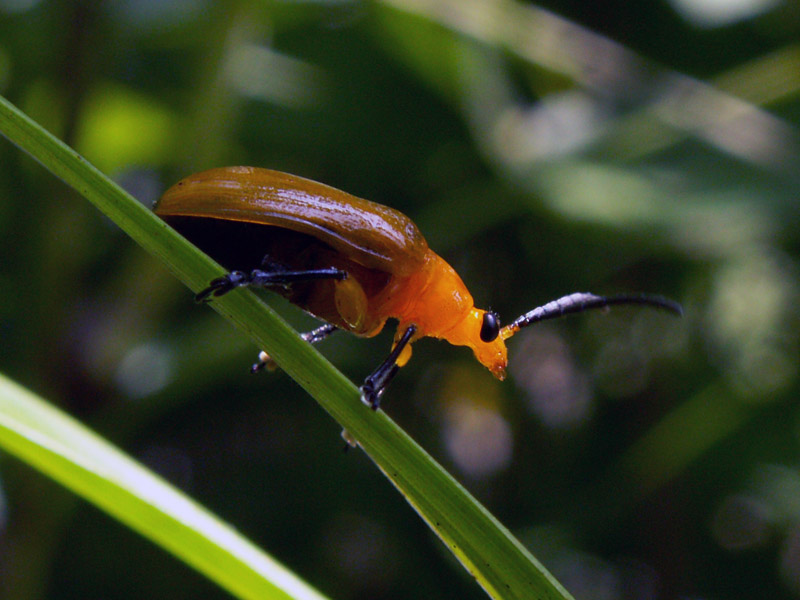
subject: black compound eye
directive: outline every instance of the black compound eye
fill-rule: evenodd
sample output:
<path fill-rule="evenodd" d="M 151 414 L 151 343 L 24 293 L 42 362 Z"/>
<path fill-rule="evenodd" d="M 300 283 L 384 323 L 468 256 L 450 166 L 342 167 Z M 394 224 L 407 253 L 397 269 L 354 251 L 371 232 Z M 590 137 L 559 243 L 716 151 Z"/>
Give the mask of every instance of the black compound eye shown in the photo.
<path fill-rule="evenodd" d="M 498 337 L 500 330 L 500 323 L 499 316 L 494 311 L 489 311 L 484 314 L 480 332 L 480 339 L 486 343 L 494 341 Z"/>

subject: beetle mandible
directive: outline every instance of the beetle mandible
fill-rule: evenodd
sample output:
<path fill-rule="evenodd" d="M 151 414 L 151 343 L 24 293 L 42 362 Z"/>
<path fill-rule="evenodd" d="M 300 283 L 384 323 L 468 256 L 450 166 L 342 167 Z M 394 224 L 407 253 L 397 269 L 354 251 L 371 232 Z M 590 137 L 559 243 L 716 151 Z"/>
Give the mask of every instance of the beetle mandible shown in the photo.
<path fill-rule="evenodd" d="M 389 382 L 411 356 L 411 343 L 426 335 L 471 348 L 477 360 L 502 381 L 508 364 L 505 341 L 526 325 L 571 313 L 618 304 L 639 304 L 682 314 L 680 305 L 664 297 L 643 295 L 598 296 L 587 293 L 570 294 L 531 310 L 502 328 L 497 313 L 476 308 L 466 286 L 451 266 L 431 249 L 414 223 L 399 211 L 298 176 L 256 167 L 228 167 L 209 170 L 187 177 L 168 189 L 154 207 L 156 214 L 231 272 L 213 281 L 195 297 L 202 302 L 241 287 L 268 287 L 326 324 L 302 337 L 314 344 L 340 328 L 366 338 L 379 334 L 389 317 L 399 321 L 392 350 L 384 362 L 361 385 L 362 400 L 375 410 Z M 263 353 L 253 371 L 265 365 L 270 358 Z"/>

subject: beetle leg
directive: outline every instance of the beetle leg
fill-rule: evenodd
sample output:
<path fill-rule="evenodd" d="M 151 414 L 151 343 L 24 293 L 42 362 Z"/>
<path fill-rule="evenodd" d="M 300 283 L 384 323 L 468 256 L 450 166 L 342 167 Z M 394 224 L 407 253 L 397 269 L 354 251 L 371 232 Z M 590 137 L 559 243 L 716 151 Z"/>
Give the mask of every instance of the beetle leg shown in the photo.
<path fill-rule="evenodd" d="M 305 341 L 311 344 L 315 344 L 325 339 L 334 332 L 338 330 L 337 326 L 327 323 L 311 331 L 301 334 L 301 338 Z M 257 362 L 251 366 L 251 373 L 256 373 L 264 369 L 273 370 L 277 367 L 269 354 L 261 350 Z"/>
<path fill-rule="evenodd" d="M 260 287 L 283 286 L 295 283 L 316 280 L 326 279 L 343 280 L 347 278 L 347 272 L 333 267 L 320 269 L 299 271 L 279 270 L 270 271 L 258 269 L 253 270 L 249 274 L 242 271 L 233 271 L 222 277 L 212 280 L 208 287 L 196 294 L 195 298 L 196 302 L 204 302 L 227 293 L 239 287 Z"/>
<path fill-rule="evenodd" d="M 411 323 L 397 342 L 389 355 L 383 363 L 377 367 L 373 373 L 368 376 L 361 387 L 361 393 L 362 401 L 374 410 L 378 409 L 380 402 L 380 398 L 390 382 L 400 368 L 398 364 L 398 359 L 405 348 L 406 348 L 417 329 L 416 325 Z"/>

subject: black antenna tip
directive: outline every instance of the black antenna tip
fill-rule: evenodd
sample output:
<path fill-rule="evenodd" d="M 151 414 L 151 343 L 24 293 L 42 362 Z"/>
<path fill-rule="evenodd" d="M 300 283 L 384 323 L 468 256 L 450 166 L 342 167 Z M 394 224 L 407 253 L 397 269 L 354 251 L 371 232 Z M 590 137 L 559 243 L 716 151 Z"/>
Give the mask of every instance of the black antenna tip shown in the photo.
<path fill-rule="evenodd" d="M 684 316 L 684 311 L 682 305 L 675 301 L 665 297 L 657 295 L 637 294 L 639 295 L 620 295 L 605 298 L 605 305 L 624 304 L 636 304 L 649 306 L 667 311 L 677 316 Z"/>

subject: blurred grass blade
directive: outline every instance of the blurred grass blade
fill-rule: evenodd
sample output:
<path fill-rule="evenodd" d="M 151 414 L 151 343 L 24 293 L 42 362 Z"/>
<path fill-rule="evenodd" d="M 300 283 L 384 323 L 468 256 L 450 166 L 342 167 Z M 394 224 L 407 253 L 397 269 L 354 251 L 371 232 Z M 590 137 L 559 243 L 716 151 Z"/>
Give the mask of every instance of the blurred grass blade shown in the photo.
<path fill-rule="evenodd" d="M 381 411 L 374 412 L 360 402 L 358 389 L 251 292 L 243 290 L 216 299 L 211 305 L 247 334 L 274 358 L 280 367 L 316 399 L 356 440 L 487 592 L 495 598 L 518 598 L 565 599 L 571 597 L 518 541 L 448 474 Z M 55 139 L 0 96 L 0 132 L 91 201 L 146 249 L 160 257 L 195 292 L 223 271 L 216 265 L 63 143 Z"/>
<path fill-rule="evenodd" d="M 67 415 L 0 375 L 0 444 L 5 450 L 44 473 L 169 551 L 239 598 L 256 599 L 297 599 L 322 600 L 321 595 L 196 503 Z"/>

